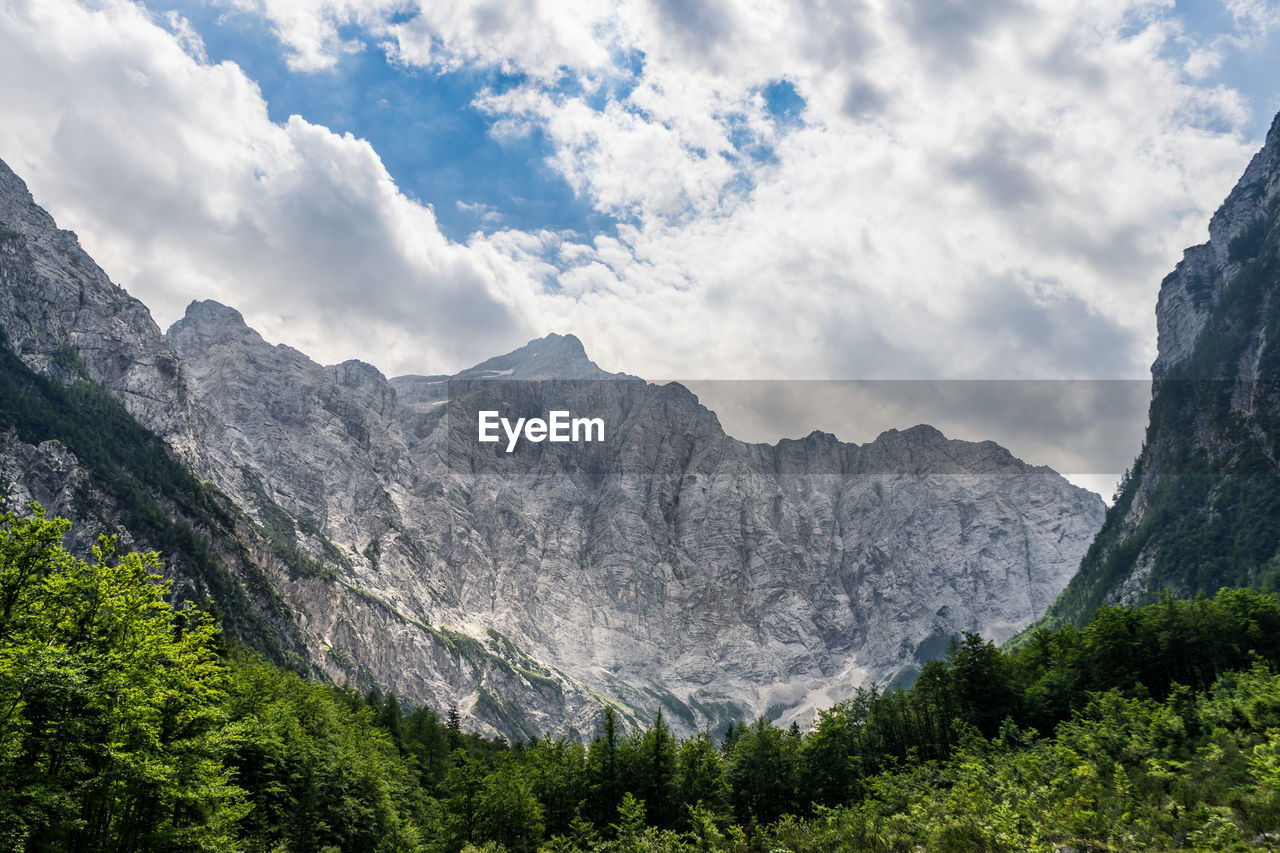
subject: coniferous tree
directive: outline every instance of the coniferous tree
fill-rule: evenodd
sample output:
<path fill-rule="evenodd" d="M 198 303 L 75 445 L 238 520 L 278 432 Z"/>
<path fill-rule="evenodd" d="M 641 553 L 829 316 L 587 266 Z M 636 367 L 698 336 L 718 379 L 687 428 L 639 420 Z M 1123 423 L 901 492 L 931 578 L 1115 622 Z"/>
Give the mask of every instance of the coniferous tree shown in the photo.
<path fill-rule="evenodd" d="M 691 818 L 691 808 L 702 810 L 704 819 L 708 816 L 714 819 L 724 820 L 729 815 L 729 788 L 726 778 L 723 758 L 707 733 L 699 733 L 683 741 L 679 746 L 676 761 L 676 800 L 682 806 L 681 825 L 687 826 Z"/>
<path fill-rule="evenodd" d="M 660 709 L 652 725 L 642 736 L 637 746 L 637 778 L 634 792 L 643 799 L 648 817 L 653 825 L 665 828 L 674 828 L 683 816 L 677 811 L 675 795 L 676 746 Z"/>
<path fill-rule="evenodd" d="M 451 751 L 461 748 L 463 741 L 461 731 L 461 726 L 460 715 L 456 704 L 450 706 L 447 718 L 446 725 L 450 747 Z"/>
<path fill-rule="evenodd" d="M 728 774 L 736 817 L 744 824 L 751 820 L 766 822 L 795 811 L 796 751 L 794 741 L 765 718 L 760 717 L 740 734 L 729 757 L 729 769 Z"/>
<path fill-rule="evenodd" d="M 378 714 L 378 723 L 389 732 L 394 742 L 400 746 L 402 742 L 402 709 L 393 691 L 387 691 Z"/>
<path fill-rule="evenodd" d="M 602 735 L 593 741 L 587 752 L 587 816 L 598 826 L 606 826 L 616 814 L 625 789 L 622 762 L 620 758 L 621 747 L 618 723 L 615 709 L 611 706 L 605 706 L 602 712 Z"/>

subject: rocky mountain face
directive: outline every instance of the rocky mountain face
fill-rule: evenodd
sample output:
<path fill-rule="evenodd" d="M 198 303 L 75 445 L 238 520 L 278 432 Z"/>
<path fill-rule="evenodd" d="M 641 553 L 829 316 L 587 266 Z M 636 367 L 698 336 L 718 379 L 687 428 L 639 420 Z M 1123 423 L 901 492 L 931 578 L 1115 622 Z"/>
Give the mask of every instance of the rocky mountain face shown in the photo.
<path fill-rule="evenodd" d="M 1280 124 L 1278 115 L 1263 146 L 1209 224 L 1209 242 L 1188 249 L 1174 271 L 1163 280 L 1157 304 L 1158 356 L 1152 367 L 1153 393 L 1146 442 L 1078 575 L 1051 610 L 1049 619 L 1082 622 L 1102 603 L 1146 603 L 1163 591 L 1181 597 L 1226 586 L 1257 585 L 1273 589 L 1280 578 L 1280 368 Z"/>
<path fill-rule="evenodd" d="M 209 470 L 203 435 L 212 416 L 200 404 L 184 365 L 143 304 L 112 283 L 80 247 L 74 234 L 57 229 L 51 217 L 34 203 L 23 182 L 3 162 L 0 167 L 0 510 L 22 512 L 35 499 L 50 512 L 75 520 L 66 545 L 84 556 L 99 534 L 116 535 L 122 549 L 158 550 L 163 553 L 176 596 L 216 606 L 228 632 L 285 665 L 309 672 L 294 615 L 277 593 L 271 576 L 284 572 L 250 517 L 197 476 Z"/>
<path fill-rule="evenodd" d="M 195 438 L 201 418 L 181 362 L 143 304 L 115 285 L 82 249 L 73 233 L 58 229 L 49 214 L 34 203 L 23 181 L 0 161 L 0 320 L 11 348 L 34 372 L 62 380 L 85 377 L 104 385 L 140 423 L 157 433 L 194 465 L 200 463 L 202 447 Z"/>
<path fill-rule="evenodd" d="M 77 518 L 77 530 L 114 529 L 146 547 L 188 547 L 170 563 L 175 579 L 244 623 L 239 636 L 261 648 L 267 628 L 276 633 L 275 655 L 355 684 L 393 689 L 408 703 L 457 704 L 471 727 L 523 737 L 550 731 L 593 733 L 601 702 L 614 702 L 627 720 L 647 720 L 661 706 L 679 731 L 767 713 L 789 721 L 849 695 L 861 684 L 907 676 L 961 630 L 1004 639 L 1039 616 L 1069 580 L 1103 516 L 1102 501 L 1046 469 L 1026 465 L 993 443 L 953 442 L 928 426 L 889 432 L 861 446 L 820 433 L 771 445 L 737 442 L 687 389 L 606 372 L 590 361 L 576 337 L 552 335 L 454 376 L 385 377 L 361 361 L 323 367 L 290 347 L 269 345 L 229 307 L 199 301 L 163 336 L 141 305 L 118 289 L 34 203 L 8 169 L 0 171 L 1 324 L 16 355 L 8 363 L 12 429 L 0 451 L 9 507 L 32 494 Z M 602 419 L 603 440 L 562 444 L 526 442 L 514 450 L 477 440 L 476 413 L 483 408 L 531 418 L 559 409 Z M 103 386 L 124 406 L 109 419 L 124 438 L 105 447 L 51 416 L 26 416 L 21 389 L 37 389 L 63 420 L 90 414 L 74 395 Z M 156 475 L 140 461 L 158 454 L 177 467 Z M 155 513 L 130 513 L 128 499 L 141 493 Z M 155 512 L 191 533 L 185 540 L 156 520 Z M 171 450 L 146 444 L 158 434 Z"/>
<path fill-rule="evenodd" d="M 588 731 L 594 709 L 569 696 L 607 697 L 634 718 L 649 716 L 660 704 L 678 727 L 688 729 L 768 712 L 788 718 L 834 702 L 873 679 L 885 683 L 941 651 L 950 635 L 967 629 L 1004 639 L 1038 616 L 1068 580 L 1103 514 L 1101 501 L 1048 470 L 1023 464 L 995 444 L 950 441 L 928 426 L 889 432 L 860 447 L 821 433 L 772 445 L 748 445 L 725 435 L 715 415 L 679 384 L 659 386 L 599 369 L 574 337 L 553 335 L 452 377 L 384 377 L 356 361 L 323 368 L 290 348 L 268 345 L 228 307 L 195 302 L 168 334 L 218 424 L 206 439 L 222 488 L 250 507 L 258 491 L 334 545 L 333 584 L 285 590 L 318 644 L 313 653 L 335 679 L 350 678 L 353 663 L 405 697 L 461 706 L 499 729 L 509 717 L 553 724 L 559 714 Z M 607 426 L 603 443 L 526 444 L 514 453 L 476 441 L 476 412 L 484 408 L 532 418 L 556 409 L 599 417 Z M 455 668 L 439 659 L 440 635 L 465 644 Z M 394 631 L 364 623 L 380 610 L 400 622 Z"/>

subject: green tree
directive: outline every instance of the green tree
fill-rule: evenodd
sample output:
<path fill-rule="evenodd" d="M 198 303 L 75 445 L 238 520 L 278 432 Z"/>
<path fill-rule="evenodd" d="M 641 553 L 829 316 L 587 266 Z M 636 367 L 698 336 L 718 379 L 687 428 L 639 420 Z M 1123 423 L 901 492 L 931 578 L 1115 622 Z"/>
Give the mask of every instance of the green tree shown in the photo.
<path fill-rule="evenodd" d="M 637 746 L 635 760 L 637 777 L 634 791 L 643 799 L 650 824 L 664 828 L 674 828 L 683 816 L 677 810 L 675 777 L 676 771 L 676 745 L 660 709 L 651 727 L 642 735 Z"/>
<path fill-rule="evenodd" d="M 588 786 L 586 812 L 588 817 L 598 826 L 605 826 L 617 813 L 625 788 L 622 772 L 620 735 L 615 708 L 606 705 L 602 714 L 602 735 L 592 742 L 588 750 L 586 772 Z"/>
<path fill-rule="evenodd" d="M 829 709 L 820 711 L 814 729 L 804 741 L 800 749 L 799 762 L 799 784 L 804 802 L 832 806 L 851 801 L 861 792 L 862 773 L 858 753 L 861 724 L 852 701 L 846 700 Z"/>
<path fill-rule="evenodd" d="M 479 792 L 476 813 L 476 829 L 479 838 L 496 842 L 511 853 L 533 853 L 541 841 L 545 827 L 542 805 L 538 800 L 526 769 L 514 760 L 507 760 L 486 776 Z"/>
<path fill-rule="evenodd" d="M 378 722 L 391 736 L 394 742 L 399 746 L 402 742 L 403 737 L 402 724 L 402 712 L 401 707 L 393 691 L 388 691 L 385 695 L 381 708 L 378 714 Z"/>
<path fill-rule="evenodd" d="M 680 744 L 676 760 L 676 800 L 685 807 L 686 815 L 692 815 L 691 809 L 699 809 L 697 820 L 704 823 L 708 814 L 717 819 L 727 818 L 729 811 L 729 789 L 722 756 L 707 733 L 698 733 Z M 693 817 L 687 817 L 684 823 L 688 826 Z"/>
<path fill-rule="evenodd" d="M 977 634 L 966 632 L 962 641 L 952 640 L 948 652 L 948 661 L 953 689 L 957 704 L 964 710 L 966 721 L 972 723 L 987 738 L 995 735 L 1004 717 L 1018 714 L 1017 694 L 1012 685 L 1007 659 L 991 642 L 985 641 Z"/>
<path fill-rule="evenodd" d="M 573 823 L 580 815 L 580 810 L 586 794 L 585 766 L 585 750 L 581 744 L 563 738 L 552 740 L 548 735 L 526 752 L 526 763 L 530 772 L 535 794 L 543 806 L 547 835 L 568 835 L 573 833 Z"/>
<path fill-rule="evenodd" d="M 728 763 L 734 810 L 739 820 L 745 824 L 749 821 L 768 822 L 795 810 L 796 748 L 794 740 L 764 717 L 760 717 L 752 725 L 741 729 Z"/>
<path fill-rule="evenodd" d="M 163 600 L 169 586 L 156 573 L 162 566 L 156 554 L 115 555 L 112 541 L 104 538 L 94 547 L 92 564 L 73 559 L 59 544 L 68 522 L 45 519 L 42 507 L 33 503 L 31 519 L 0 516 L 0 776 L 5 834 L 27 850 L 234 850 L 236 823 L 249 808 L 223 761 L 230 748 L 226 727 L 227 671 L 213 619 L 192 609 L 175 610 Z"/>
<path fill-rule="evenodd" d="M 423 785 L 430 791 L 434 791 L 443 780 L 449 766 L 450 743 L 448 730 L 434 711 L 425 707 L 420 707 L 411 712 L 405 720 L 403 732 L 407 748 L 418 764 Z"/>

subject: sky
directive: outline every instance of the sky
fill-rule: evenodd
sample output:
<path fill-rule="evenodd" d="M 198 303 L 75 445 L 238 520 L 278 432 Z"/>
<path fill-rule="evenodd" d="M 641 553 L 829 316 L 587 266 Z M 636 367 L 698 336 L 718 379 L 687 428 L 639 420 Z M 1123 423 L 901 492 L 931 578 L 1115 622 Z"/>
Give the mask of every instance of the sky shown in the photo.
<path fill-rule="evenodd" d="M 1160 282 L 1188 246 L 1206 240 L 1208 220 L 1260 144 L 1280 101 L 1280 2 L 1129 0 L 399 0 L 0 0 L 0 156 L 26 179 L 35 197 L 166 328 L 196 298 L 231 304 L 270 341 L 290 344 L 327 364 L 358 357 L 391 374 L 452 372 L 551 332 L 575 333 L 601 367 L 655 379 L 1145 379 L 1155 352 L 1154 305 Z"/>

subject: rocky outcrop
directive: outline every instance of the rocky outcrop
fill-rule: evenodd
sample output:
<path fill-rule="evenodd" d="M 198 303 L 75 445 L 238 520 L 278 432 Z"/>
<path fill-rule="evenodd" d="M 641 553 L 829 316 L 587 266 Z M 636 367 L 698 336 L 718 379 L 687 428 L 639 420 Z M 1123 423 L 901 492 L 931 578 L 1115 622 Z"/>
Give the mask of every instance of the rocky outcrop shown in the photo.
<path fill-rule="evenodd" d="M 15 412 L 0 458 L 9 507 L 36 496 L 75 518 L 79 546 L 99 530 L 119 532 L 127 545 L 171 551 L 168 570 L 180 594 L 217 603 L 236 636 L 293 666 L 318 669 L 336 681 L 395 689 L 406 702 L 460 707 L 471 728 L 523 737 L 550 731 L 591 734 L 604 701 L 638 723 L 662 706 L 678 731 L 761 715 L 796 720 L 868 683 L 908 676 L 959 631 L 975 630 L 1000 640 L 1035 619 L 1066 583 L 1102 516 L 1102 501 L 1046 469 L 1026 465 L 995 444 L 952 441 L 928 426 L 889 432 L 862 446 L 819 433 L 770 445 L 737 442 L 687 388 L 602 371 L 572 335 L 552 335 L 454 376 L 387 377 L 360 361 L 322 367 L 292 348 L 267 344 L 232 308 L 199 301 L 163 336 L 142 305 L 118 288 L 33 201 L 13 172 L 0 168 L 0 325 L 19 360 L 0 352 L 13 378 L 5 393 L 39 393 L 43 410 Z M 514 453 L 476 441 L 474 414 L 479 403 L 531 417 L 559 407 L 606 421 L 604 440 L 573 445 L 527 443 Z M 103 385 L 133 416 L 121 416 L 91 391 L 57 392 L 79 378 Z M 107 433 L 79 429 L 89 398 Z"/>
<path fill-rule="evenodd" d="M 249 558 L 250 551 L 260 549 L 261 535 L 233 502 L 202 482 L 197 474 L 207 472 L 205 435 L 211 418 L 198 404 L 184 365 L 141 303 L 116 286 L 80 248 L 74 234 L 59 230 L 9 168 L 0 162 L 0 482 L 4 510 L 24 513 L 32 500 L 73 521 L 65 545 L 84 558 L 100 534 L 115 536 L 120 549 L 159 550 L 176 599 L 192 599 L 219 609 L 226 632 L 282 663 L 307 672 L 293 615 L 279 597 L 269 576 L 279 567 Z"/>
<path fill-rule="evenodd" d="M 1277 116 L 1264 144 L 1209 224 L 1210 241 L 1188 249 L 1175 270 L 1162 283 L 1156 309 L 1159 353 L 1152 367 L 1153 391 L 1147 440 L 1078 575 L 1050 611 L 1049 620 L 1083 622 L 1102 603 L 1147 603 L 1163 592 L 1183 597 L 1228 586 L 1275 587 L 1280 580 L 1280 392 L 1280 205 L 1280 120 Z"/>
<path fill-rule="evenodd" d="M 140 422 L 160 435 L 194 467 L 203 467 L 202 446 L 198 438 L 202 417 L 193 400 L 184 367 L 143 304 L 115 285 L 82 249 L 74 233 L 58 229 L 48 213 L 35 204 L 23 181 L 0 161 L 0 325 L 14 350 L 35 372 L 65 380 L 81 376 L 104 384 Z"/>
<path fill-rule="evenodd" d="M 1157 382 L 1167 377 L 1176 366 L 1188 364 L 1210 317 L 1214 315 L 1226 286 L 1236 278 L 1245 264 L 1257 258 L 1273 222 L 1280 189 L 1280 142 L 1277 122 L 1273 124 L 1264 147 L 1253 157 L 1239 181 L 1209 222 L 1209 241 L 1187 249 L 1176 269 L 1162 282 L 1156 309 L 1158 336 L 1158 355 L 1152 366 L 1153 377 Z M 1256 371 L 1249 365 L 1240 365 L 1232 377 L 1247 378 Z"/>
<path fill-rule="evenodd" d="M 211 445 L 228 490 L 248 497 L 241 472 L 251 469 L 277 504 L 313 523 L 345 557 L 338 579 L 387 604 L 408 626 L 393 645 L 382 633 L 318 631 L 317 641 L 404 695 L 442 707 L 454 702 L 498 729 L 504 724 L 481 708 L 472 682 L 432 681 L 440 666 L 411 628 L 456 631 L 493 653 L 506 646 L 566 692 L 608 698 L 637 718 L 664 706 L 678 728 L 688 729 L 763 713 L 801 717 L 873 680 L 887 682 L 941 651 L 950 635 L 971 629 L 1002 640 L 1035 619 L 1066 583 L 1102 516 L 1102 501 L 1046 469 L 1027 466 L 993 443 L 952 442 L 927 425 L 888 433 L 861 447 L 821 433 L 772 445 L 745 444 L 726 435 L 715 416 L 679 384 L 659 386 L 599 369 L 572 336 L 553 335 L 452 377 L 383 378 L 367 366 L 320 367 L 291 349 L 266 345 L 230 308 L 197 302 L 168 333 L 226 433 Z M 605 441 L 587 446 L 530 445 L 513 455 L 475 440 L 476 397 L 507 412 L 534 415 L 556 408 L 598 416 L 609 425 Z M 350 603 L 290 596 L 303 613 L 359 620 Z M 538 709 L 534 678 L 518 696 L 521 709 Z"/>

